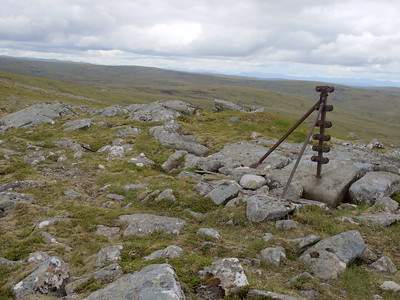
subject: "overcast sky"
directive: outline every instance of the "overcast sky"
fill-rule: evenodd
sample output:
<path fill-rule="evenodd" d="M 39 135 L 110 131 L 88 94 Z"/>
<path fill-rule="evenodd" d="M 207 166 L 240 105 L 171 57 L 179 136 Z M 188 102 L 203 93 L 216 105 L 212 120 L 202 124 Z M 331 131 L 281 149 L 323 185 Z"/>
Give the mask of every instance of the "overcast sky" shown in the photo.
<path fill-rule="evenodd" d="M 57 0 L 0 0 L 0 55 L 52 58 L 106 64 L 131 64 L 162 67 L 182 70 L 255 75 L 280 76 L 359 78 L 400 82 L 400 0 L 202 0 L 83 0 L 79 1 Z"/>

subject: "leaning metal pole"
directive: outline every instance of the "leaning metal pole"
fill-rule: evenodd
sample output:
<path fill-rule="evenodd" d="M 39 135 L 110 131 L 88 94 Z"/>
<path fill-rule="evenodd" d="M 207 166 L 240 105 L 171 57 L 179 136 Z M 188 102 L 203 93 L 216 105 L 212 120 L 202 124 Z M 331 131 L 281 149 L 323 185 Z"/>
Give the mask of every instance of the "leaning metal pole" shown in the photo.
<path fill-rule="evenodd" d="M 293 126 L 285 133 L 285 135 L 280 138 L 268 151 L 264 156 L 259 159 L 259 161 L 252 165 L 250 166 L 253 168 L 257 168 L 283 141 L 303 122 L 320 106 L 320 101 L 322 100 L 320 100 L 314 104 Z"/>
<path fill-rule="evenodd" d="M 318 112 L 316 117 L 314 121 L 311 125 L 307 136 L 304 142 L 296 161 L 294 166 L 291 172 L 283 192 L 281 198 L 285 198 L 289 188 L 298 166 L 307 146 L 309 143 L 314 130 L 319 120 L 319 118 L 324 109 L 324 104 L 323 106 L 321 102 L 318 103 L 320 103 Z"/>

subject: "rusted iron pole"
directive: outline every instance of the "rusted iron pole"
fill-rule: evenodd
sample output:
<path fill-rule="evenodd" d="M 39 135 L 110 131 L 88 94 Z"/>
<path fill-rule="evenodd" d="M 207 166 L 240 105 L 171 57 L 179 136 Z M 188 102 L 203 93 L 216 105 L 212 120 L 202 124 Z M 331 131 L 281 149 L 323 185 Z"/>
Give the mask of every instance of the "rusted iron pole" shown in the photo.
<path fill-rule="evenodd" d="M 296 161 L 294 166 L 291 172 L 281 197 L 283 199 L 285 198 L 291 183 L 299 164 L 302 157 L 304 153 L 306 148 L 309 143 L 314 130 L 323 111 L 324 107 L 323 105 L 320 105 L 317 115 L 314 121 L 311 125 L 307 136 L 304 142 Z"/>
<path fill-rule="evenodd" d="M 327 157 L 323 157 L 323 153 L 329 152 L 330 148 L 323 143 L 329 141 L 331 137 L 329 135 L 325 135 L 325 129 L 332 126 L 331 122 L 326 121 L 326 111 L 333 111 L 333 106 L 327 104 L 328 94 L 334 92 L 334 87 L 326 86 L 316 86 L 316 91 L 321 93 L 320 96 L 320 118 L 317 122 L 315 126 L 318 126 L 320 129 L 319 134 L 314 134 L 313 139 L 318 141 L 318 145 L 313 146 L 313 150 L 318 152 L 317 156 L 312 156 L 311 159 L 312 161 L 317 162 L 317 173 L 316 177 L 321 179 L 322 164 L 326 164 L 330 161 Z"/>
<path fill-rule="evenodd" d="M 294 130 L 303 122 L 320 106 L 320 101 L 322 100 L 319 100 L 294 124 L 285 134 L 285 135 L 280 138 L 268 151 L 264 156 L 260 158 L 258 162 L 250 166 L 253 168 L 256 168 L 277 148 Z"/>

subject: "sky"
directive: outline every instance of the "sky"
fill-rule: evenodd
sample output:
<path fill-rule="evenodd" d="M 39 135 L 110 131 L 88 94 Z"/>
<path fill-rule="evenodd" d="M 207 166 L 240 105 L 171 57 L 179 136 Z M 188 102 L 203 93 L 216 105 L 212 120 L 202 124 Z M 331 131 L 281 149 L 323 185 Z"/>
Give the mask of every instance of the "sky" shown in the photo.
<path fill-rule="evenodd" d="M 360 80 L 366 83 L 400 85 L 400 0 L 209 0 L 80 0 L 0 0 L 0 55 L 56 59 L 115 65 L 140 65 L 189 71 L 244 75 L 263 77 L 316 79 L 324 78 L 348 81 Z"/>

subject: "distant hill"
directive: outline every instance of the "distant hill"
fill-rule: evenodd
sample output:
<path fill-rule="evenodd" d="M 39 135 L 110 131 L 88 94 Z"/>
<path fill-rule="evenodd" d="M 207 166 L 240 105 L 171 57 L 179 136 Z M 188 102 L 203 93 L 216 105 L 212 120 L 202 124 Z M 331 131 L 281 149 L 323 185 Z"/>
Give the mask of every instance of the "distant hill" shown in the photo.
<path fill-rule="evenodd" d="M 0 73 L 0 104 L 10 107 L 10 99 L 19 104 L 53 98 L 94 105 L 105 105 L 115 103 L 124 104 L 169 99 L 184 99 L 203 107 L 210 107 L 214 98 L 220 98 L 240 103 L 264 105 L 268 111 L 287 115 L 293 119 L 304 112 L 317 98 L 314 86 L 327 83 L 291 80 L 264 80 L 242 77 L 189 73 L 155 68 L 135 66 L 109 66 L 59 61 L 24 59 L 0 56 L 0 71 L 5 73 Z M 336 109 L 330 116 L 340 137 L 344 137 L 350 132 L 355 132 L 365 139 L 378 137 L 388 142 L 400 143 L 400 88 L 358 88 L 335 84 L 336 92 L 331 99 Z M 35 91 L 35 87 L 43 90 Z"/>

